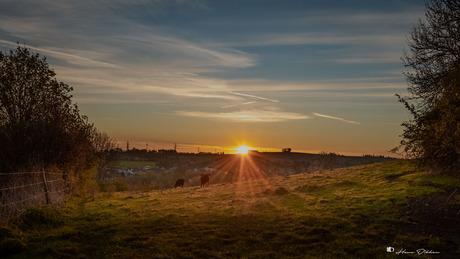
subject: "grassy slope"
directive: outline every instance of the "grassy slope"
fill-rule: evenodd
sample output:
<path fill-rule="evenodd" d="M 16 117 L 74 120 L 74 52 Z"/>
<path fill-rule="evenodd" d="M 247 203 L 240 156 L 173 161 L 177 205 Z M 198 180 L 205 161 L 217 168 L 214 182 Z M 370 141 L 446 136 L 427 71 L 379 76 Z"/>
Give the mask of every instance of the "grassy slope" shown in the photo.
<path fill-rule="evenodd" d="M 212 185 L 206 188 L 191 187 L 182 189 L 172 189 L 161 192 L 125 192 L 102 195 L 94 200 L 72 199 L 62 210 L 62 214 L 40 224 L 30 225 L 24 231 L 25 250 L 13 256 L 28 258 L 51 256 L 92 258 L 115 257 L 130 258 L 153 257 L 177 258 L 190 257 L 206 258 L 215 257 L 318 257 L 387 257 L 386 246 L 414 250 L 422 247 L 442 252 L 444 256 L 459 251 L 449 251 L 444 241 L 435 235 L 427 236 L 406 231 L 404 225 L 413 224 L 414 216 L 404 213 L 405 204 L 413 198 L 428 194 L 445 193 L 445 189 L 453 187 L 448 179 L 418 173 L 408 162 L 396 161 L 391 163 L 377 164 L 282 177 L 277 177 L 251 182 Z"/>

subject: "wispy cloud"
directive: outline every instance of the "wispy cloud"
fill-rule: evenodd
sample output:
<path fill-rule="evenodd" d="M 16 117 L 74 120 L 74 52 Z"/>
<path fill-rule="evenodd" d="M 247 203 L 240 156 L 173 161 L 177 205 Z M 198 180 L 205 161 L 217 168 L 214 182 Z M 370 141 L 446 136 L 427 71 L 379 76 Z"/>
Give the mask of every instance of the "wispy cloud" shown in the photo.
<path fill-rule="evenodd" d="M 280 32 L 255 35 L 248 36 L 247 39 L 237 42 L 231 42 L 223 43 L 223 46 L 234 47 L 256 47 L 277 46 L 292 47 L 302 45 L 321 45 L 325 46 L 329 45 L 344 46 L 358 50 L 351 53 L 342 53 L 335 59 L 331 59 L 326 57 L 321 59 L 321 61 L 329 62 L 350 63 L 400 63 L 400 53 L 406 38 L 406 30 L 392 31 L 388 31 L 382 32 L 376 29 L 376 32 L 363 32 L 359 34 L 345 33 L 338 31 L 321 32 L 291 33 L 284 33 Z M 319 60 L 315 60 L 317 63 Z"/>
<path fill-rule="evenodd" d="M 0 48 L 15 47 L 17 41 L 48 57 L 49 64 L 56 71 L 58 79 L 74 87 L 74 99 L 91 119 L 103 129 L 122 136 L 142 134 L 147 138 L 153 135 L 169 139 L 191 138 L 185 141 L 194 141 L 198 138 L 210 139 L 214 133 L 217 137 L 209 143 L 223 138 L 220 133 L 215 133 L 215 127 L 201 128 L 199 121 L 208 120 L 218 125 L 222 122 L 228 128 L 241 124 L 260 129 L 260 139 L 268 130 L 273 138 L 267 141 L 291 142 L 305 149 L 324 147 L 312 147 L 311 136 L 320 135 L 347 137 L 346 133 L 322 123 L 327 120 L 345 125 L 363 125 L 355 129 L 365 132 L 377 122 L 396 122 L 403 111 L 392 93 L 405 90 L 407 86 L 400 71 L 404 69 L 399 60 L 406 41 L 406 36 L 413 23 L 423 16 L 423 2 L 391 0 L 381 4 L 355 1 L 351 3 L 337 0 L 326 3 L 319 1 L 299 1 L 292 3 L 269 1 L 256 7 L 257 12 L 243 0 L 227 1 L 187 0 L 90 0 L 68 1 L 42 0 L 0 0 Z M 389 143 L 399 132 L 383 129 L 379 132 L 370 132 L 380 141 Z M 343 108 L 355 111 L 352 118 L 337 112 L 334 116 L 311 112 L 320 111 L 330 114 Z M 178 119 L 182 119 L 187 130 L 185 135 L 171 128 Z M 379 119 L 358 122 L 350 119 L 368 118 L 371 112 Z M 118 122 L 103 124 L 107 113 Z M 134 130 L 125 130 L 134 121 L 141 125 Z M 266 127 L 262 124 L 281 121 L 280 126 Z M 320 123 L 307 132 L 303 132 L 306 126 Z M 289 127 L 290 134 L 276 128 Z M 328 139 L 317 139 L 324 146 Z"/>
<path fill-rule="evenodd" d="M 136 15 L 160 16 L 174 8 L 184 8 L 188 10 L 192 8 L 206 9 L 202 1 L 157 1 L 149 2 L 139 0 L 129 1 L 81 1 L 55 4 L 50 1 L 23 4 L 19 2 L 9 1 L 0 12 L 0 45 L 14 48 L 16 40 L 42 55 L 47 56 L 59 79 L 74 86 L 81 93 L 134 93 L 148 95 L 158 93 L 190 98 L 221 99 L 239 101 L 243 98 L 228 93 L 229 89 L 223 80 L 201 75 L 209 72 L 251 67 L 257 65 L 257 56 L 230 47 L 209 45 L 207 40 L 197 37 L 187 37 L 186 33 L 178 33 L 147 22 L 141 19 L 136 19 Z"/>
<path fill-rule="evenodd" d="M 328 115 L 321 114 L 317 113 L 313 113 L 314 115 L 319 117 L 331 119 L 341 121 L 346 123 L 355 124 L 360 124 L 360 123 L 355 121 L 349 120 L 343 119 L 345 118 L 336 117 Z"/>
<path fill-rule="evenodd" d="M 138 24 L 133 24 L 132 26 L 136 28 L 135 32 L 128 32 L 121 36 L 115 36 L 116 42 L 121 46 L 127 46 L 136 47 L 132 51 L 133 53 L 142 52 L 148 57 L 156 58 L 168 65 L 174 65 L 178 68 L 184 69 L 190 67 L 209 67 L 215 69 L 219 67 L 229 67 L 244 68 L 253 66 L 257 64 L 256 60 L 256 56 L 235 49 L 230 47 L 220 46 L 207 47 L 205 42 L 198 40 L 196 42 L 184 39 L 174 35 L 170 35 L 160 30 L 154 30 L 150 27 Z"/>
<path fill-rule="evenodd" d="M 238 111 L 223 113 L 204 112 L 192 111 L 177 111 L 176 114 L 181 116 L 196 117 L 216 119 L 229 120 L 244 122 L 279 122 L 293 120 L 300 120 L 312 118 L 309 116 L 297 113 L 286 112 L 276 111 L 254 110 L 249 111 Z"/>
<path fill-rule="evenodd" d="M 221 44 L 230 47 L 259 47 L 274 46 L 287 48 L 311 45 L 319 45 L 333 47 L 348 47 L 348 51 L 339 53 L 334 57 L 315 58 L 314 62 L 322 61 L 333 63 L 362 64 L 375 63 L 379 64 L 390 63 L 400 63 L 401 52 L 406 41 L 407 33 L 414 21 L 423 16 L 423 8 L 409 8 L 398 12 L 390 11 L 376 11 L 369 13 L 369 10 L 345 11 L 330 10 L 326 11 L 307 11 L 304 16 L 287 19 L 283 22 L 293 27 L 304 28 L 300 30 L 293 30 L 288 32 L 280 31 L 263 31 L 259 33 L 247 34 L 242 37 L 235 37 L 235 41 L 230 40 Z"/>
<path fill-rule="evenodd" d="M 371 43 L 379 45 L 397 44 L 406 34 L 408 29 L 413 22 L 423 17 L 424 10 L 423 5 L 401 10 L 399 12 L 389 11 L 378 11 L 370 12 L 367 10 L 346 11 L 330 9 L 326 11 L 311 10 L 306 12 L 301 16 L 295 16 L 286 19 L 282 22 L 288 25 L 303 28 L 307 28 L 299 32 L 282 32 L 269 33 L 263 32 L 256 34 L 248 34 L 240 38 L 240 41 L 226 42 L 227 46 L 278 46 L 318 44 L 353 44 L 366 45 Z"/>
<path fill-rule="evenodd" d="M 95 68 L 93 67 L 108 68 L 121 68 L 118 65 L 106 62 L 99 61 L 92 59 L 80 56 L 67 53 L 63 51 L 58 51 L 45 48 L 41 48 L 32 46 L 26 46 L 29 48 L 43 55 L 47 56 L 51 56 L 57 59 L 61 59 L 73 64 L 77 64 L 77 65 L 90 67 Z M 0 39 L 0 43 L 4 44 L 8 46 L 13 47 L 17 45 L 17 43 L 5 40 Z"/>
<path fill-rule="evenodd" d="M 335 10 L 335 11 L 327 10 L 329 11 L 311 11 L 308 15 L 298 18 L 290 19 L 289 23 L 293 25 L 299 25 L 315 23 L 325 23 L 339 25 L 353 25 L 361 27 L 366 27 L 370 24 L 378 26 L 396 26 L 403 22 L 411 22 L 415 21 L 422 16 L 424 11 L 423 6 L 413 6 L 408 9 L 402 9 L 398 12 L 380 11 L 374 11 L 372 12 L 359 10 L 343 12 Z"/>
<path fill-rule="evenodd" d="M 233 89 L 233 92 L 240 91 L 251 91 L 264 92 L 283 91 L 287 92 L 292 91 L 298 91 L 305 90 L 303 91 L 316 90 L 342 90 L 363 89 L 361 90 L 370 89 L 392 89 L 396 86 L 405 88 L 407 84 L 401 80 L 401 71 L 397 71 L 392 74 L 384 77 L 372 77 L 350 78 L 333 78 L 335 79 L 326 78 L 318 80 L 304 80 L 300 81 L 292 80 L 284 80 L 256 79 L 258 78 L 250 79 L 236 79 L 226 80 L 225 82 L 229 89 Z M 397 83 L 389 83 L 393 81 L 397 81 Z"/>

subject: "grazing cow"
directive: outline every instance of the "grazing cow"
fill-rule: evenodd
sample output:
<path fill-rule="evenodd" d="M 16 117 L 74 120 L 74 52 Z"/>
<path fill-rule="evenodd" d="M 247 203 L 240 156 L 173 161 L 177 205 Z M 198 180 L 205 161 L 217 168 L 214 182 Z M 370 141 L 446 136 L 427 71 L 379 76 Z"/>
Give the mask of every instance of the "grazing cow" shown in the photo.
<path fill-rule="evenodd" d="M 201 187 L 203 187 L 207 185 L 208 187 L 209 185 L 209 180 L 210 174 L 206 173 L 205 174 L 201 174 Z"/>
<path fill-rule="evenodd" d="M 175 184 L 175 188 L 179 187 L 179 186 L 183 188 L 184 184 L 184 179 L 178 179 Z"/>

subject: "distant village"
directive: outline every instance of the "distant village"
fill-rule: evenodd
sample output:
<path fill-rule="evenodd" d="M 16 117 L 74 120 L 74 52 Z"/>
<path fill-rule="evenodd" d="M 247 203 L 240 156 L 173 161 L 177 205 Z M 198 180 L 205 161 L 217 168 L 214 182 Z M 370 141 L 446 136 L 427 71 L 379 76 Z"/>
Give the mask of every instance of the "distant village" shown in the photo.
<path fill-rule="evenodd" d="M 260 152 L 256 150 L 250 150 L 247 156 L 243 156 L 236 154 L 226 154 L 222 152 L 217 152 L 213 153 L 209 152 L 185 153 L 179 152 L 175 149 L 168 149 L 152 150 L 131 148 L 124 151 L 119 148 L 108 151 L 105 172 L 106 177 L 114 177 L 118 176 L 127 177 L 141 172 L 186 174 L 192 174 L 209 173 L 214 174 L 218 173 L 233 174 L 241 173 L 241 169 L 252 173 L 252 175 L 270 176 L 277 175 L 288 175 L 327 169 L 338 168 L 393 160 L 394 158 L 373 155 L 353 156 L 346 156 L 334 153 L 322 152 L 318 154 L 300 153 L 292 152 L 292 148 L 284 148 L 278 152 Z M 241 167 L 242 160 L 250 160 L 251 166 Z"/>

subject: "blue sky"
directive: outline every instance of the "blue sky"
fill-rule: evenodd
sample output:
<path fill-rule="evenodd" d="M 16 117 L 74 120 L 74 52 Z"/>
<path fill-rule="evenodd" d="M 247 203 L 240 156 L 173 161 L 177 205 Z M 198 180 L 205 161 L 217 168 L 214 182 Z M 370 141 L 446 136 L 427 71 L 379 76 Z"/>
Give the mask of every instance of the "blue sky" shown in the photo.
<path fill-rule="evenodd" d="M 140 0 L 50 1 L 0 0 L 0 45 L 6 51 L 18 42 L 47 57 L 48 63 L 56 71 L 58 79 L 74 87 L 74 100 L 94 125 L 122 143 L 128 141 L 143 148 L 148 141 L 150 149 L 172 147 L 172 143 L 178 143 L 179 150 L 194 151 L 198 146 L 203 151 L 222 150 L 243 143 L 262 149 L 291 147 L 295 151 L 314 152 L 327 151 L 345 154 L 388 154 L 388 150 L 398 145 L 402 130 L 401 123 L 409 118 L 408 113 L 395 97 L 394 93 L 405 93 L 407 86 L 402 72 L 404 68 L 401 60 L 410 30 L 424 14 L 424 1 L 270 1 Z"/>

